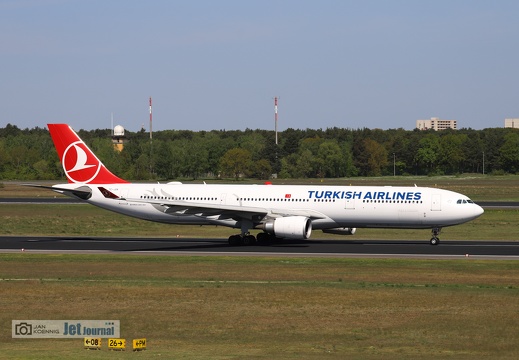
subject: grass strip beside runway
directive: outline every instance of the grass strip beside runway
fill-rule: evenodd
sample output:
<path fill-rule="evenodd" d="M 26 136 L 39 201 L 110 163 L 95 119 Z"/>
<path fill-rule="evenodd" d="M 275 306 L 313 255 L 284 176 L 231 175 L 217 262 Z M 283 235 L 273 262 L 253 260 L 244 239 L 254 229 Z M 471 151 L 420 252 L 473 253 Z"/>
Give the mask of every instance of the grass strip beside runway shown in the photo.
<path fill-rule="evenodd" d="M 23 236 L 29 235 L 56 236 L 96 236 L 139 237 L 220 238 L 225 239 L 238 231 L 227 227 L 173 225 L 154 223 L 121 215 L 89 205 L 58 205 L 26 204 L 10 204 L 0 207 L 0 234 Z M 444 228 L 440 236 L 441 240 L 500 240 L 515 241 L 519 239 L 519 229 L 516 225 L 519 217 L 519 210 L 495 210 L 487 209 L 481 217 L 468 223 L 456 226 Z M 385 240 L 428 240 L 430 236 L 430 230 L 369 229 L 358 229 L 354 236 L 345 236 L 325 234 L 320 231 L 314 231 L 312 235 L 313 239 L 323 239 L 364 240 L 368 239 Z"/>
<path fill-rule="evenodd" d="M 0 276 L 1 310 L 0 350 L 3 358 L 54 358 L 139 358 L 238 359 L 323 359 L 360 358 L 364 359 L 441 358 L 519 358 L 517 345 L 519 302 L 519 263 L 514 261 L 440 260 L 431 261 L 406 260 L 240 257 L 185 257 L 90 255 L 42 255 L 21 253 L 17 254 L 0 254 Z M 32 340 L 12 339 L 10 325 L 12 319 L 121 319 L 121 335 L 127 339 L 147 337 L 149 350 L 141 354 L 100 352 L 82 350 L 82 340 Z"/>

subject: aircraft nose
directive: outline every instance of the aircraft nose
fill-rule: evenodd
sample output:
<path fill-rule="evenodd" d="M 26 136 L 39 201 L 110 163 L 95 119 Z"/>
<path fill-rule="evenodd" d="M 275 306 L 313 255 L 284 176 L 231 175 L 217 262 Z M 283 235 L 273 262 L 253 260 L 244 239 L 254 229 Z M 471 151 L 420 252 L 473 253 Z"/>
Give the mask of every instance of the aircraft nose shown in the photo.
<path fill-rule="evenodd" d="M 484 213 L 484 209 L 480 206 L 476 204 L 473 205 L 475 205 L 474 208 L 474 218 L 476 218 L 480 216 Z"/>

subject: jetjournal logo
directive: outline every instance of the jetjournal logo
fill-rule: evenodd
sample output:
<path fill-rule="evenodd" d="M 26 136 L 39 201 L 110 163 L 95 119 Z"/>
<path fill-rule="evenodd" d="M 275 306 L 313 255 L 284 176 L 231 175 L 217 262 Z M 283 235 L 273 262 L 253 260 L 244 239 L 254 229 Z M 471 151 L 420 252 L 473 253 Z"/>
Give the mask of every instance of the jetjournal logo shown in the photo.
<path fill-rule="evenodd" d="M 12 320 L 12 338 L 81 338 L 87 336 L 94 336 L 102 338 L 120 337 L 120 320 Z"/>

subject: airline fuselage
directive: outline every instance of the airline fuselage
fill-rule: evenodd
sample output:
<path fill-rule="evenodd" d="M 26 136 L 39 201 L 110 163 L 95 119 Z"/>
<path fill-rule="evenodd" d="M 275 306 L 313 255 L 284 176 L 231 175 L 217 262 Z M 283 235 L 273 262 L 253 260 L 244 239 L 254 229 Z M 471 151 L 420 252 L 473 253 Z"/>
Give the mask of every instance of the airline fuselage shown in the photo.
<path fill-rule="evenodd" d="M 220 215 L 212 217 L 207 211 L 198 213 L 177 211 L 167 204 L 173 202 L 205 204 L 217 207 L 233 206 L 237 209 L 253 207 L 267 211 L 274 209 L 276 213 L 281 213 L 285 210 L 304 212 L 308 210 L 323 215 L 312 219 L 312 228 L 319 229 L 342 227 L 371 228 L 429 228 L 450 226 L 463 223 L 474 219 L 483 213 L 482 209 L 465 196 L 458 193 L 442 189 L 418 187 L 310 186 L 270 185 L 234 185 L 176 184 L 105 184 L 105 188 L 121 198 L 113 199 L 104 197 L 96 186 L 92 186 L 92 196 L 87 202 L 109 210 L 143 219 L 167 223 L 190 224 L 214 224 L 240 228 L 240 221 Z M 63 184 L 58 187 L 73 187 L 75 184 Z M 260 222 L 259 218 L 251 221 Z"/>

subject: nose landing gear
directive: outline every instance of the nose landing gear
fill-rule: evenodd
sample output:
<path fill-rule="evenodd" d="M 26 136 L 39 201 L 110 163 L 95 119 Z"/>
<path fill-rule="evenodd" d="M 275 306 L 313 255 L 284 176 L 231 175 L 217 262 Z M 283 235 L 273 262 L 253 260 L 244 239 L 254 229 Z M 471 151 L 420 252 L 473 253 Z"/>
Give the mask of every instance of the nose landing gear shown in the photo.
<path fill-rule="evenodd" d="M 438 245 L 440 243 L 440 239 L 438 237 L 441 231 L 441 228 L 432 228 L 431 232 L 432 234 L 432 236 L 430 240 L 430 244 L 434 246 L 434 245 Z"/>

